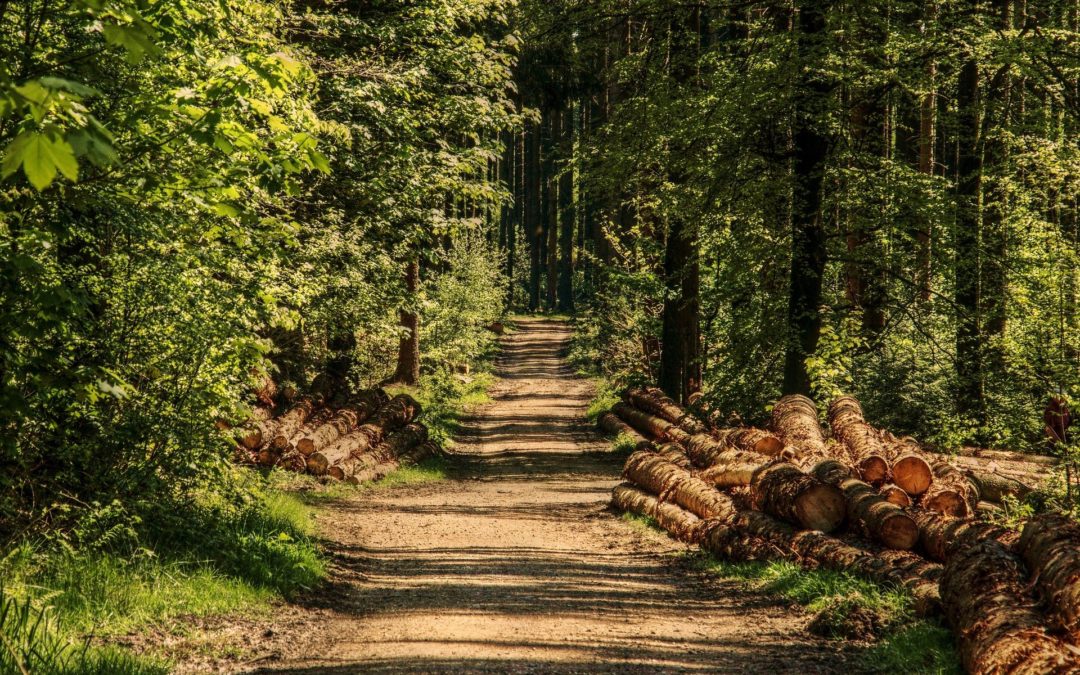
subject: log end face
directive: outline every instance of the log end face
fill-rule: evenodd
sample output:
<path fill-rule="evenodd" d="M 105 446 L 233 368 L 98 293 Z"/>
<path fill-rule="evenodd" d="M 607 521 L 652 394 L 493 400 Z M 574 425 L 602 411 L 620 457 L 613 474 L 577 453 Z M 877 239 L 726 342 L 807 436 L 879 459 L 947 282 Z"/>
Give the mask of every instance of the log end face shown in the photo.
<path fill-rule="evenodd" d="M 296 444 L 296 450 L 305 457 L 310 455 L 315 451 L 314 441 L 309 438 L 301 438 Z"/>
<path fill-rule="evenodd" d="M 943 490 L 923 500 L 921 506 L 927 510 L 959 518 L 964 518 L 968 516 L 968 510 L 966 502 L 958 492 L 951 490 Z"/>
<path fill-rule="evenodd" d="M 862 480 L 873 485 L 880 485 L 888 480 L 890 467 L 888 463 L 883 457 L 876 455 L 872 455 L 861 460 L 858 465 L 858 470 Z"/>
<path fill-rule="evenodd" d="M 842 492 L 835 487 L 822 484 L 816 484 L 802 492 L 796 499 L 796 512 L 798 520 L 803 527 L 810 530 L 816 530 L 826 533 L 832 532 L 842 525 L 846 516 L 846 503 Z"/>
<path fill-rule="evenodd" d="M 908 455 L 897 460 L 892 467 L 894 483 L 910 495 L 920 495 L 926 492 L 933 480 L 933 472 L 928 462 L 920 457 L 913 455 Z"/>
<path fill-rule="evenodd" d="M 910 550 L 918 543 L 920 531 L 918 525 L 911 517 L 903 513 L 895 513 L 885 519 L 881 526 L 880 538 L 882 542 L 888 547 L 895 550 Z"/>
<path fill-rule="evenodd" d="M 783 442 L 778 438 L 770 434 L 759 439 L 753 446 L 753 451 L 771 457 L 783 457 L 786 459 L 789 457 L 784 457 L 785 451 L 788 450 Z M 790 457 L 795 457 L 795 451 L 793 447 L 790 450 Z"/>

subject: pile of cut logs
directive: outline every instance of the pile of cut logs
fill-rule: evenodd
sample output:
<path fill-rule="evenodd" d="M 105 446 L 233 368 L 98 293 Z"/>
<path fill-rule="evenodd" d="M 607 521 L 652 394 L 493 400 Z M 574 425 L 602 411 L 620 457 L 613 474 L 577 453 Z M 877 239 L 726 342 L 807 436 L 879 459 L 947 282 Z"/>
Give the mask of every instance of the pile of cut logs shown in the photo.
<path fill-rule="evenodd" d="M 294 400 L 280 415 L 274 416 L 275 405 L 269 396 L 259 396 L 260 404 L 253 409 L 251 417 L 239 428 L 237 436 L 236 460 L 243 464 L 282 468 L 357 484 L 380 479 L 400 466 L 416 463 L 439 452 L 437 444 L 429 440 L 427 427 L 415 421 L 421 413 L 421 405 L 407 394 L 399 394 L 391 398 L 381 389 L 371 389 L 349 396 L 332 396 L 316 393 Z"/>
<path fill-rule="evenodd" d="M 691 414 L 655 388 L 631 389 L 598 423 L 606 432 L 638 439 L 637 447 L 623 468 L 626 482 L 613 489 L 613 503 L 621 510 L 651 517 L 672 535 L 725 558 L 741 560 L 788 560 L 806 566 L 846 571 L 911 591 L 918 614 L 943 613 L 959 637 L 961 656 L 970 672 L 1078 673 L 1080 664 L 1080 525 L 1067 518 L 1047 513 L 1030 519 L 1020 534 L 979 519 L 992 502 L 1033 492 L 1041 475 L 1053 468 L 1045 461 L 1017 453 L 967 452 L 956 458 L 928 451 L 912 438 L 898 438 L 867 423 L 857 400 L 841 396 L 827 407 L 828 432 L 821 427 L 817 406 L 804 396 L 785 396 L 773 407 L 769 429 L 716 427 L 705 414 Z"/>

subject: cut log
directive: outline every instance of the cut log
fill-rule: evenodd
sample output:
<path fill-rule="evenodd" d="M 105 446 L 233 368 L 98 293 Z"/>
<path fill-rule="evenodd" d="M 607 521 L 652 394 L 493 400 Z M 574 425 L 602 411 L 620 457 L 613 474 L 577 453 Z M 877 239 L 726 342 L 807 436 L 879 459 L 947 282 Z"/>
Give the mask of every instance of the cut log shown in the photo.
<path fill-rule="evenodd" d="M 838 490 L 820 483 L 794 466 L 785 462 L 771 463 L 765 458 L 755 456 L 760 460 L 746 482 L 738 485 L 750 485 L 753 506 L 767 513 L 811 529 L 831 531 L 842 525 L 845 514 L 844 499 Z M 695 477 L 685 470 L 659 457 L 635 453 L 627 462 L 624 472 L 625 478 L 662 496 L 669 494 L 683 494 L 678 488 L 688 490 L 696 504 L 708 502 L 715 508 L 730 508 L 730 498 L 719 493 L 704 477 L 709 475 L 714 481 L 716 476 L 706 472 L 702 478 Z M 679 503 L 702 518 L 718 517 L 715 513 L 703 512 L 688 503 Z M 733 452 L 740 455 L 752 455 L 752 453 Z"/>
<path fill-rule="evenodd" d="M 913 509 L 909 512 L 920 528 L 920 548 L 930 559 L 944 562 L 957 553 L 989 540 L 994 540 L 1006 546 L 1013 546 L 1020 536 L 1014 531 L 989 523 L 958 518 L 920 509 Z"/>
<path fill-rule="evenodd" d="M 605 432 L 615 437 L 623 436 L 631 438 L 639 442 L 646 439 L 636 430 L 612 412 L 606 412 L 601 414 L 597 421 L 597 426 Z"/>
<path fill-rule="evenodd" d="M 929 488 L 933 481 L 933 473 L 931 463 L 914 440 L 909 438 L 903 438 L 887 445 L 890 459 L 893 482 L 911 496 L 918 496 L 924 494 Z"/>
<path fill-rule="evenodd" d="M 625 399 L 631 404 L 638 409 L 660 417 L 692 434 L 707 432 L 707 426 L 702 422 L 694 417 L 658 388 L 649 387 L 647 388 L 630 388 L 625 393 Z"/>
<path fill-rule="evenodd" d="M 915 612 L 920 615 L 930 615 L 939 609 L 937 581 L 941 567 L 907 552 L 869 550 L 856 547 L 817 531 L 801 532 L 762 513 L 732 507 L 730 517 L 701 521 L 676 504 L 666 503 L 647 491 L 625 484 L 614 488 L 613 503 L 621 509 L 653 517 L 667 531 L 678 538 L 692 543 L 699 541 L 702 547 L 723 558 L 742 560 L 788 560 L 805 567 L 822 567 L 855 574 L 883 583 L 900 586 L 909 590 L 915 598 Z"/>
<path fill-rule="evenodd" d="M 735 506 L 730 497 L 719 492 L 712 486 L 681 468 L 657 455 L 643 452 L 636 452 L 629 457 L 624 467 L 624 477 L 639 486 L 659 496 L 662 501 L 671 500 L 701 518 L 726 518 L 734 514 Z"/>
<path fill-rule="evenodd" d="M 713 432 L 718 443 L 729 445 L 736 449 L 753 452 L 770 457 L 778 457 L 790 460 L 798 454 L 797 450 L 790 446 L 786 446 L 778 437 L 771 433 L 763 430 L 750 427 L 733 427 Z"/>
<path fill-rule="evenodd" d="M 893 484 L 886 484 L 880 488 L 880 494 L 888 501 L 902 508 L 906 508 L 912 506 L 912 501 L 908 493 L 901 488 Z"/>
<path fill-rule="evenodd" d="M 241 445 L 248 450 L 257 450 L 263 443 L 263 435 L 265 427 L 269 423 L 272 418 L 272 409 L 259 406 L 252 408 L 250 417 L 243 425 L 239 439 Z"/>
<path fill-rule="evenodd" d="M 974 515 L 980 498 L 978 489 L 970 479 L 957 469 L 946 463 L 939 461 L 933 465 L 934 481 L 919 500 L 919 507 L 939 513 L 962 518 Z"/>
<path fill-rule="evenodd" d="M 378 410 L 366 423 L 327 447 L 308 456 L 307 465 L 309 472 L 315 475 L 325 475 L 331 466 L 341 463 L 350 456 L 357 456 L 367 452 L 379 444 L 386 434 L 407 424 L 420 414 L 421 406 L 407 394 L 399 394 Z"/>
<path fill-rule="evenodd" d="M 919 540 L 919 528 L 915 521 L 898 506 L 879 494 L 871 485 L 856 479 L 849 479 L 838 485 L 843 493 L 847 503 L 849 517 L 856 523 L 865 534 L 893 550 L 910 550 Z"/>
<path fill-rule="evenodd" d="M 408 424 L 400 430 L 391 434 L 383 441 L 366 453 L 370 458 L 363 456 L 348 459 L 328 468 L 328 472 L 333 478 L 344 479 L 366 470 L 367 474 L 360 476 L 359 481 L 376 480 L 383 477 L 385 473 L 374 478 L 370 476 L 378 473 L 380 465 L 391 463 L 396 464 L 414 448 L 428 441 L 428 430 L 421 424 Z"/>
<path fill-rule="evenodd" d="M 674 537 L 682 541 L 693 542 L 698 539 L 704 521 L 692 513 L 672 503 L 659 501 L 656 497 L 628 483 L 623 483 L 613 489 L 612 502 L 615 507 L 622 511 L 652 518 L 657 521 L 658 525 Z"/>
<path fill-rule="evenodd" d="M 354 397 L 350 404 L 339 409 L 335 415 L 322 424 L 299 437 L 295 443 L 296 449 L 306 457 L 316 451 L 329 445 L 355 429 L 366 420 L 379 408 L 388 402 L 388 397 L 381 389 L 367 390 Z"/>
<path fill-rule="evenodd" d="M 834 435 L 847 447 L 854 461 L 854 465 L 864 481 L 873 485 L 882 485 L 890 479 L 891 466 L 887 458 L 887 450 L 874 429 L 866 422 L 860 405 L 854 398 L 845 396 L 835 399 L 830 405 L 828 411 L 828 419 Z"/>
<path fill-rule="evenodd" d="M 816 407 L 810 399 L 800 395 L 789 395 L 781 398 L 774 406 L 770 424 L 771 430 L 785 443 L 793 446 L 804 454 L 813 457 L 824 458 L 830 455 L 820 426 Z"/>
<path fill-rule="evenodd" d="M 269 445 L 279 451 L 285 449 L 289 440 L 304 424 L 316 410 L 318 402 L 311 397 L 300 399 L 292 408 L 275 420 L 274 432 L 269 437 Z"/>
<path fill-rule="evenodd" d="M 682 429 L 662 418 L 637 409 L 628 404 L 620 402 L 614 405 L 611 411 L 650 440 L 684 442 L 688 440 L 690 435 Z"/>
<path fill-rule="evenodd" d="M 962 472 L 975 484 L 979 495 L 983 500 L 1000 504 L 1008 497 L 1019 499 L 1023 499 L 1036 491 L 1033 487 L 1018 480 L 1000 474 L 978 470 L 966 469 Z"/>
<path fill-rule="evenodd" d="M 658 446 L 653 446 L 652 451 L 661 457 L 675 464 L 681 468 L 688 470 L 692 470 L 692 464 L 683 447 L 676 443 L 665 443 Z"/>
<path fill-rule="evenodd" d="M 1019 559 L 998 541 L 988 540 L 958 552 L 948 559 L 941 580 L 941 595 L 946 616 L 958 635 L 961 658 L 967 671 L 973 673 L 1075 673 L 1080 667 L 1080 652 L 1074 652 L 1061 640 L 1049 634 L 1035 605 L 1024 591 L 1025 577 Z"/>
<path fill-rule="evenodd" d="M 1040 593 L 1047 603 L 1050 617 L 1058 627 L 1066 632 L 1074 643 L 1080 643 L 1080 525 L 1075 520 L 1060 514 L 1043 514 L 1033 518 L 1026 523 L 1017 548 L 1036 581 Z"/>
<path fill-rule="evenodd" d="M 845 498 L 835 487 L 821 483 L 794 465 L 784 462 L 775 462 L 758 470 L 753 477 L 751 484 L 751 493 L 755 508 L 769 514 L 799 525 L 806 529 L 830 532 L 841 526 L 846 516 Z"/>

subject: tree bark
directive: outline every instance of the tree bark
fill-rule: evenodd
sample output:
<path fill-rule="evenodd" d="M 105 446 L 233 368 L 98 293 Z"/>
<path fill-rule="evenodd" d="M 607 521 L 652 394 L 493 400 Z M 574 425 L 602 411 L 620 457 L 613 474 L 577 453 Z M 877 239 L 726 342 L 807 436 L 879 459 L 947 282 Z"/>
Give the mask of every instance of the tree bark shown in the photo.
<path fill-rule="evenodd" d="M 855 399 L 850 397 L 839 397 L 829 405 L 828 418 L 835 437 L 845 445 L 851 454 L 855 466 L 863 480 L 874 485 L 882 485 L 890 479 L 890 465 L 886 458 L 887 450 L 872 427 L 866 423 L 861 407 Z"/>
<path fill-rule="evenodd" d="M 536 122 L 529 122 L 526 127 L 524 142 L 525 146 L 524 161 L 524 222 L 529 255 L 528 307 L 531 312 L 539 311 L 540 307 L 541 251 L 541 243 L 543 239 L 543 224 L 541 216 L 542 183 L 540 157 L 541 131 L 540 124 Z"/>
<path fill-rule="evenodd" d="M 960 654 L 965 668 L 972 673 L 1058 673 L 1075 672 L 1077 657 L 1061 640 L 1049 634 L 1045 626 L 1043 617 L 1025 591 L 1026 579 L 1020 560 L 998 541 L 988 540 L 951 556 L 946 564 L 941 580 L 941 596 L 946 616 L 959 637 Z"/>
<path fill-rule="evenodd" d="M 819 423 L 817 409 L 814 403 L 807 397 L 796 394 L 782 397 L 774 406 L 769 427 L 784 443 L 793 446 L 803 454 L 811 457 L 822 458 L 831 456 L 827 448 L 823 433 Z"/>
<path fill-rule="evenodd" d="M 799 8 L 796 44 L 798 60 L 793 137 L 794 159 L 793 163 L 792 228 L 788 321 L 789 333 L 785 359 L 783 394 L 811 394 L 811 384 L 805 361 L 816 352 L 821 330 L 820 306 L 822 297 L 822 284 L 827 261 L 827 241 L 821 213 L 823 177 L 830 143 L 817 117 L 828 99 L 832 87 L 818 72 L 816 63 L 822 56 L 826 28 L 825 9 L 827 3 L 805 1 L 797 2 Z"/>
<path fill-rule="evenodd" d="M 1026 563 L 1036 582 L 1041 595 L 1048 604 L 1050 616 L 1057 627 L 1066 632 L 1074 644 L 1080 644 L 1080 524 L 1071 518 L 1060 514 L 1042 514 L 1028 521 L 1020 538 L 1017 550 Z"/>
<path fill-rule="evenodd" d="M 560 312 L 571 313 L 574 309 L 574 297 L 573 284 L 575 264 L 574 257 L 574 241 L 576 218 L 574 194 L 574 168 L 573 159 L 576 119 L 572 103 L 567 105 L 562 116 L 562 145 L 565 162 L 558 187 L 560 230 L 559 239 L 558 308 Z"/>
<path fill-rule="evenodd" d="M 399 342 L 397 365 L 392 381 L 413 387 L 419 382 L 420 374 L 419 314 L 417 309 L 419 286 L 419 260 L 414 258 L 407 263 L 405 275 L 406 305 L 399 310 L 399 324 L 404 332 Z"/>

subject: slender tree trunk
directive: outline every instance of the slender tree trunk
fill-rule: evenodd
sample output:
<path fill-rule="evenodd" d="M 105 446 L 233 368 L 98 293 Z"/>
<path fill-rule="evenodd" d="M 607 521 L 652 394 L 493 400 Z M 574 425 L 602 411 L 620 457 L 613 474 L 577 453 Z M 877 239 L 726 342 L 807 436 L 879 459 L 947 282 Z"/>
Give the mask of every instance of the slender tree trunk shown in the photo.
<path fill-rule="evenodd" d="M 562 116 L 562 143 L 565 166 L 559 182 L 560 230 L 560 256 L 558 274 L 558 310 L 564 312 L 572 312 L 574 308 L 573 292 L 575 215 L 573 188 L 574 184 L 573 151 L 576 116 L 571 102 L 565 109 Z"/>
<path fill-rule="evenodd" d="M 926 74 L 929 90 L 922 95 L 920 102 L 918 170 L 920 174 L 929 177 L 934 175 L 937 122 L 936 111 L 937 107 L 936 94 L 937 64 L 931 56 L 926 65 Z M 933 270 L 932 263 L 934 228 L 934 216 L 925 209 L 919 209 L 918 220 L 916 262 L 916 280 L 920 301 L 927 302 L 931 299 Z M 926 4 L 924 24 L 924 35 L 928 36 L 927 32 L 937 19 L 937 0 L 930 0 Z"/>
<path fill-rule="evenodd" d="M 956 351 L 956 369 L 958 381 L 958 410 L 980 425 L 985 421 L 983 374 L 983 348 L 979 314 L 980 222 L 981 161 L 979 143 L 980 114 L 979 109 L 979 71 L 976 57 L 972 53 L 963 64 L 959 75 L 957 101 L 958 116 L 957 207 L 955 242 L 955 269 L 956 283 L 954 300 L 957 314 Z M 978 2 L 971 2 L 972 20 L 978 9 Z"/>
<path fill-rule="evenodd" d="M 797 49 L 800 66 L 797 85 L 798 93 L 795 105 L 793 139 L 794 143 L 792 215 L 792 254 L 791 258 L 788 321 L 790 331 L 785 359 L 783 394 L 810 394 L 811 385 L 805 359 L 816 352 L 821 330 L 820 308 L 823 278 L 827 261 L 826 235 L 821 211 L 824 170 L 830 143 L 816 118 L 830 96 L 831 86 L 811 66 L 818 57 L 826 28 L 824 3 L 799 2 Z"/>
<path fill-rule="evenodd" d="M 542 149 L 543 195 L 542 211 L 543 233 L 542 257 L 545 269 L 545 308 L 550 311 L 556 308 L 558 261 L 558 224 L 557 183 L 555 176 L 556 137 L 560 127 L 561 111 L 556 107 L 545 112 L 544 132 Z"/>
<path fill-rule="evenodd" d="M 525 199 L 524 178 L 524 132 L 516 132 L 512 140 L 515 150 L 512 171 L 513 182 L 512 186 L 513 200 L 512 211 L 507 233 L 507 298 L 506 303 L 507 307 L 514 307 L 516 265 L 517 261 L 517 238 L 518 232 L 524 220 Z"/>
<path fill-rule="evenodd" d="M 543 237 L 543 223 L 541 218 L 542 184 L 540 166 L 540 141 L 541 129 L 539 123 L 528 123 L 525 136 L 524 197 L 524 207 L 525 229 L 530 256 L 528 291 L 529 300 L 528 305 L 529 311 L 534 312 L 540 310 L 541 248 Z"/>
<path fill-rule="evenodd" d="M 419 289 L 419 260 L 415 258 L 406 263 L 405 282 L 408 305 L 399 309 L 399 324 L 405 331 L 400 339 L 396 371 L 393 378 L 394 382 L 412 386 L 416 385 L 419 381 L 420 374 L 419 315 L 416 310 L 417 296 Z"/>

